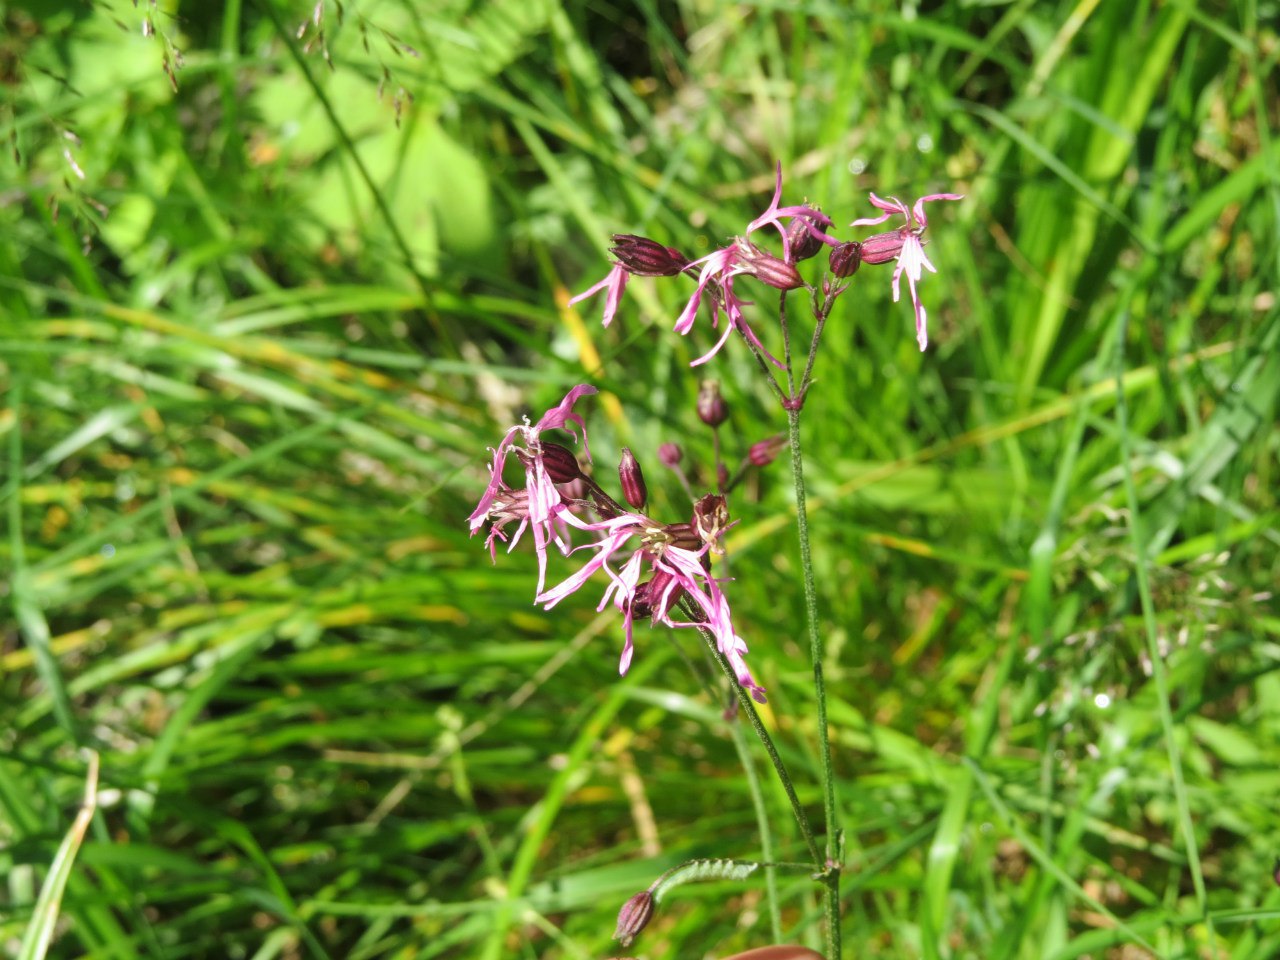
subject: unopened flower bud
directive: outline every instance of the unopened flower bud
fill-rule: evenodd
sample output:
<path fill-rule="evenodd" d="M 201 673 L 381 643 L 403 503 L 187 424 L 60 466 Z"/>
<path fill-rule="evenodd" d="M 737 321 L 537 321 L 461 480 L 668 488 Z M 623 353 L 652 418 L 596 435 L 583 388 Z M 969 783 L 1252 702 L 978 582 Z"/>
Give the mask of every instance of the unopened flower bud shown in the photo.
<path fill-rule="evenodd" d="M 642 891 L 629 899 L 620 910 L 614 937 L 625 948 L 629 946 L 647 925 L 652 917 L 654 910 L 653 896 L 647 891 Z"/>
<path fill-rule="evenodd" d="M 726 464 L 722 462 L 717 465 L 717 477 L 718 485 L 722 490 L 728 485 L 730 478 L 730 473 Z"/>
<path fill-rule="evenodd" d="M 908 236 L 911 232 L 908 227 L 893 231 L 874 235 L 861 242 L 861 262 L 873 265 L 886 263 L 896 260 L 901 253 L 904 245 L 904 229 Z"/>
<path fill-rule="evenodd" d="M 631 611 L 633 618 L 650 618 L 655 625 L 684 592 L 684 588 L 677 583 L 673 585 L 674 575 L 662 570 L 655 570 L 653 578 L 636 586 L 631 602 Z"/>
<path fill-rule="evenodd" d="M 624 498 L 629 505 L 638 510 L 642 509 L 647 501 L 647 488 L 639 462 L 628 448 L 623 448 L 622 455 L 619 465 L 619 476 Z"/>
<path fill-rule="evenodd" d="M 741 237 L 735 239 L 736 255 L 736 262 L 741 268 L 741 272 L 752 276 L 766 284 L 780 290 L 789 290 L 804 286 L 803 281 L 795 267 L 787 262 L 764 251 Z"/>
<path fill-rule="evenodd" d="M 779 434 L 757 442 L 750 447 L 748 453 L 748 459 L 754 466 L 761 467 L 766 466 L 774 461 L 782 449 L 786 447 L 788 441 L 785 435 Z"/>
<path fill-rule="evenodd" d="M 719 427 L 728 417 L 728 410 L 727 405 L 720 393 L 718 380 L 702 380 L 696 402 L 697 414 L 704 423 L 712 427 Z"/>
<path fill-rule="evenodd" d="M 653 277 L 674 276 L 682 272 L 691 260 L 676 249 L 664 246 L 648 238 L 631 235 L 613 235 L 613 245 L 610 251 L 620 265 L 631 275 Z"/>
<path fill-rule="evenodd" d="M 582 473 L 575 456 L 571 450 L 559 444 L 544 441 L 541 445 L 543 463 L 549 476 L 554 483 L 569 483 L 581 477 Z"/>
<path fill-rule="evenodd" d="M 660 445 L 658 449 L 658 460 L 666 467 L 673 470 L 677 468 L 682 460 L 683 452 L 681 447 L 675 443 L 668 442 Z"/>
<path fill-rule="evenodd" d="M 708 494 L 699 499 L 694 505 L 692 520 L 692 527 L 704 543 L 715 544 L 728 525 L 729 514 L 725 497 L 717 494 Z"/>
<path fill-rule="evenodd" d="M 862 244 L 856 241 L 843 243 L 833 249 L 829 257 L 829 266 L 833 274 L 838 278 L 846 278 L 855 273 L 862 261 Z"/>
<path fill-rule="evenodd" d="M 786 229 L 787 246 L 790 252 L 790 262 L 795 263 L 812 258 L 821 250 L 823 243 L 813 233 L 813 223 L 816 217 L 799 214 L 792 218 Z M 829 223 L 827 218 L 815 209 L 814 214 Z"/>

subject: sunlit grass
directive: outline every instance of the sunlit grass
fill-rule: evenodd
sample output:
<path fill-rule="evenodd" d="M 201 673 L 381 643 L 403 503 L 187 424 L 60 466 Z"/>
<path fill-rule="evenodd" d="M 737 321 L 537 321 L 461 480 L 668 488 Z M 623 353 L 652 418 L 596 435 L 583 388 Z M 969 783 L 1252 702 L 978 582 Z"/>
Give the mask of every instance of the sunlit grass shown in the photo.
<path fill-rule="evenodd" d="M 966 193 L 930 216 L 930 351 L 916 351 L 909 305 L 892 303 L 887 268 L 863 268 L 830 325 L 804 416 L 845 852 L 846 957 L 1274 957 L 1280 949 L 1273 880 L 1280 751 L 1276 401 L 1280 386 L 1280 151 L 1275 142 L 1275 8 L 1046 4 L 774 8 L 764 5 L 354 4 L 243 6 L 235 1 L 171 16 L 144 4 L 4 12 L 0 179 L 0 569 L 3 581 L 0 818 L 4 938 L 20 943 L 84 792 L 89 748 L 102 756 L 96 814 L 63 890 L 51 957 L 606 957 L 619 905 L 683 858 L 759 856 L 761 843 L 739 756 L 693 637 L 640 629 L 635 667 L 618 680 L 619 623 L 576 597 L 547 613 L 531 605 L 537 563 L 520 548 L 494 565 L 465 531 L 492 446 L 508 426 L 588 379 L 603 391 L 587 409 L 598 478 L 611 489 L 621 446 L 640 456 L 659 512 L 682 517 L 688 501 L 656 450 L 670 440 L 704 462 L 712 446 L 692 407 L 700 376 L 722 380 L 734 452 L 785 427 L 740 343 L 691 372 L 715 332 L 670 333 L 690 286 L 635 280 L 613 325 L 565 302 L 603 275 L 609 234 L 639 232 L 700 257 L 760 213 L 781 160 L 788 202 L 818 202 L 838 225 L 872 214 L 865 194 Z M 733 497 L 731 601 L 770 701 L 765 716 L 813 814 L 822 806 L 788 478 L 780 461 Z M 681 887 L 631 949 L 637 957 L 719 957 L 769 940 L 763 884 L 753 881 Z M 818 886 L 784 874 L 778 887 L 787 938 L 820 946 Z M 804 858 L 781 790 L 765 779 L 765 801 L 783 860 Z M 175 95 L 161 61 L 182 50 Z M 777 347 L 763 295 L 755 326 Z"/>

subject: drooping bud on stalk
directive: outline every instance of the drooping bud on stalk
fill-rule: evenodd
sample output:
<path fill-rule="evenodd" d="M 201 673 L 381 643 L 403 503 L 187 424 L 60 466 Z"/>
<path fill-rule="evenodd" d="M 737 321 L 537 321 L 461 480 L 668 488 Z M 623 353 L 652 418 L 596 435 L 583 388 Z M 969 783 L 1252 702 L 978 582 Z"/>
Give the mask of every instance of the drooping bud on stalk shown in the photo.
<path fill-rule="evenodd" d="M 681 447 L 677 443 L 668 442 L 660 445 L 658 449 L 658 457 L 660 462 L 666 467 L 673 470 L 677 468 L 682 460 L 683 452 Z"/>
<path fill-rule="evenodd" d="M 779 434 L 757 442 L 750 447 L 748 453 L 748 460 L 757 467 L 763 467 L 773 462 L 781 451 L 787 446 L 787 439 L 785 435 Z"/>
<path fill-rule="evenodd" d="M 862 250 L 864 245 L 856 241 L 843 243 L 833 249 L 829 257 L 829 266 L 833 274 L 838 278 L 845 278 L 854 274 L 863 260 Z"/>
<path fill-rule="evenodd" d="M 894 231 L 874 235 L 861 242 L 861 262 L 874 265 L 895 261 L 902 252 L 906 236 L 910 236 L 912 232 L 910 228 L 904 227 Z"/>
<path fill-rule="evenodd" d="M 712 552 L 717 553 L 722 552 L 716 549 L 716 543 L 728 524 L 729 514 L 725 497 L 715 494 L 708 494 L 699 499 L 694 505 L 691 524 L 693 528 L 703 542 L 712 545 Z"/>
<path fill-rule="evenodd" d="M 677 249 L 664 246 L 648 238 L 631 235 L 612 235 L 613 246 L 610 251 L 620 265 L 629 273 L 636 276 L 659 277 L 678 275 L 691 261 Z"/>
<path fill-rule="evenodd" d="M 619 476 L 624 498 L 631 507 L 638 510 L 643 509 L 647 500 L 647 488 L 639 462 L 628 448 L 623 448 L 622 455 L 619 465 Z"/>
<path fill-rule="evenodd" d="M 620 910 L 614 937 L 624 948 L 629 947 L 638 935 L 647 925 L 652 917 L 654 910 L 653 896 L 647 891 L 643 891 L 629 898 Z"/>
<path fill-rule="evenodd" d="M 794 266 L 760 249 L 749 241 L 739 237 L 734 240 L 736 255 L 736 262 L 741 268 L 741 272 L 752 276 L 764 283 L 777 289 L 784 290 L 795 289 L 804 285 L 803 280 Z"/>
<path fill-rule="evenodd" d="M 798 214 L 792 218 L 786 229 L 787 246 L 790 252 L 790 262 L 797 263 L 814 257 L 823 247 L 823 243 L 812 233 L 812 224 L 816 218 Z M 815 207 L 813 212 L 823 220 L 828 220 Z"/>
<path fill-rule="evenodd" d="M 727 487 L 730 479 L 730 473 L 726 464 L 722 462 L 717 465 L 717 480 L 719 488 L 723 490 Z"/>
<path fill-rule="evenodd" d="M 541 443 L 542 459 L 548 474 L 554 483 L 569 483 L 581 477 L 582 473 L 575 456 L 571 450 L 558 444 L 545 441 Z"/>
<path fill-rule="evenodd" d="M 721 395 L 718 381 L 708 379 L 701 382 L 696 404 L 697 414 L 702 421 L 709 426 L 716 427 L 724 423 L 728 416 L 727 405 Z"/>

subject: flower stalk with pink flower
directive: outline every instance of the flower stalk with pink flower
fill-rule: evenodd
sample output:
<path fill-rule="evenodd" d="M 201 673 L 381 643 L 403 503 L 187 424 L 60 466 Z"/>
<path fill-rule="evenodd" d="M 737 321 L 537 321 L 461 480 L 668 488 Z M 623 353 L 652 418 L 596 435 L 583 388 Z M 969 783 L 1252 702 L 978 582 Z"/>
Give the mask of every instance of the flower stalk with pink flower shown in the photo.
<path fill-rule="evenodd" d="M 769 757 L 787 794 L 811 859 L 811 875 L 825 887 L 827 960 L 841 960 L 840 886 L 842 848 L 830 744 L 824 671 L 825 645 L 818 605 L 807 506 L 801 423 L 824 333 L 840 299 L 869 273 L 860 268 L 892 264 L 892 301 L 900 302 L 902 277 L 906 278 L 919 349 L 928 347 L 927 312 L 919 294 L 924 272 L 939 272 L 925 252 L 926 203 L 963 199 L 956 193 L 927 193 L 910 206 L 895 197 L 869 196 L 879 215 L 855 219 L 851 226 L 875 226 L 899 215 L 904 221 L 894 229 L 860 239 L 837 239 L 832 219 L 815 205 L 782 203 L 783 184 L 780 164 L 768 207 L 723 246 L 697 259 L 649 238 L 628 234 L 613 236 L 613 264 L 606 277 L 569 301 L 572 305 L 604 291 L 603 323 L 608 327 L 619 313 L 630 278 L 691 279 L 695 284 L 674 323 L 675 333 L 689 337 L 705 312 L 717 337 L 709 350 L 692 360 L 692 367 L 710 363 L 737 333 L 753 356 L 786 421 L 786 431 L 754 442 L 734 473 L 722 457 L 720 426 L 731 416 L 718 387 L 703 386 L 697 407 L 699 419 L 714 431 L 714 493 L 696 500 L 690 520 L 664 524 L 652 518 L 639 461 L 627 449 L 619 470 L 625 505 L 609 496 L 564 449 L 541 441 L 542 430 L 578 426 L 586 434 L 581 418 L 572 412 L 574 402 L 594 388 L 578 386 L 534 426 L 513 427 L 494 454 L 489 486 L 471 518 L 473 534 L 488 523 L 491 552 L 509 523 L 519 521 L 510 545 L 529 527 L 540 559 L 536 601 L 550 610 L 597 577 L 606 581 L 598 610 L 612 606 L 621 614 L 625 638 L 619 668 L 625 674 L 635 654 L 634 626 L 639 619 L 675 628 L 694 627 L 702 634 Z M 766 468 L 785 446 L 790 450 L 802 586 L 814 689 L 824 815 L 822 851 L 789 775 L 754 706 L 765 694 L 746 664 L 747 646 L 730 611 L 725 576 L 713 575 L 710 557 L 722 551 L 721 538 L 728 525 L 727 497 L 749 471 Z M 796 323 L 789 313 L 790 294 L 801 291 L 814 319 L 803 361 L 793 347 Z M 552 587 L 545 587 L 548 547 L 553 544 L 566 558 L 587 557 L 578 569 Z M 658 456 L 693 497 L 681 446 L 665 443 Z M 512 451 L 526 469 L 524 488 L 507 487 L 501 468 Z M 778 294 L 777 312 L 765 323 L 752 298 L 751 286 Z M 765 863 L 771 925 L 780 941 L 781 924 L 772 867 Z M 772 838 L 757 785 L 747 777 L 755 799 L 764 850 L 769 851 Z M 569 496 L 564 485 L 571 481 L 586 491 L 585 497 Z M 824 246 L 829 254 L 815 277 L 813 267 Z M 620 922 L 631 938 L 644 924 Z M 570 535 L 586 541 L 571 546 Z"/>

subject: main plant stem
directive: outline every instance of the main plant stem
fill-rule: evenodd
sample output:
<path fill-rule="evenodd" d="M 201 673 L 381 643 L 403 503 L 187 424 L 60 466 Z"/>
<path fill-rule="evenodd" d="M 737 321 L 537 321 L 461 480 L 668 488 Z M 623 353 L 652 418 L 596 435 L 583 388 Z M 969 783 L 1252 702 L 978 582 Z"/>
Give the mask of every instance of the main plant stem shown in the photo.
<path fill-rule="evenodd" d="M 840 866 L 837 845 L 838 828 L 823 668 L 824 646 L 818 620 L 817 597 L 806 508 L 806 492 L 800 435 L 800 409 L 788 409 L 788 426 L 797 515 L 797 530 L 799 539 L 810 650 L 813 669 L 824 798 L 825 858 L 823 877 L 827 889 L 826 906 L 828 934 L 829 960 L 841 960 L 840 910 L 839 893 Z"/>
<path fill-rule="evenodd" d="M 824 646 L 818 618 L 818 607 L 806 503 L 806 493 L 800 427 L 800 416 L 811 380 L 818 348 L 833 299 L 825 294 L 820 303 L 815 294 L 813 301 L 816 323 L 798 390 L 784 293 L 780 298 L 779 310 L 785 350 L 784 354 L 788 396 L 783 405 L 788 417 L 788 430 L 797 516 L 797 532 L 799 540 L 807 625 L 814 681 L 824 798 L 825 861 L 821 866 L 821 878 L 827 889 L 826 906 L 829 960 L 841 960 L 841 942 L 839 884 L 840 877 L 839 834 L 827 716 L 827 707 L 823 669 Z"/>
<path fill-rule="evenodd" d="M 779 319 L 784 342 L 785 388 L 774 373 L 761 349 L 749 338 L 745 339 L 771 390 L 787 413 L 806 614 L 816 702 L 824 799 L 825 856 L 820 862 L 815 846 L 809 842 L 818 877 L 826 888 L 826 905 L 828 960 L 842 960 L 839 885 L 841 868 L 834 780 L 828 729 L 825 683 L 823 672 L 824 646 L 820 631 L 807 511 L 800 427 L 800 415 L 812 378 L 814 365 L 825 324 L 836 296 L 843 288 L 833 290 L 824 285 L 821 290 L 810 288 L 811 300 L 816 322 L 803 372 L 797 387 L 786 305 L 786 291 L 779 297 Z M 744 690 L 738 685 L 739 699 L 748 707 L 752 706 Z M 807 822 L 797 809 L 797 817 L 808 840 Z M 768 748 L 773 745 L 764 739 L 763 726 L 757 726 L 757 731 Z M 795 807 L 794 794 L 784 776 L 784 783 Z M 748 711 L 754 723 L 760 724 L 752 709 Z M 780 760 L 774 764 L 781 776 Z"/>

